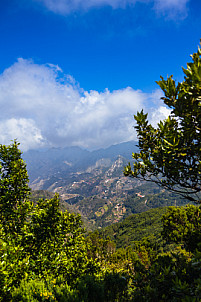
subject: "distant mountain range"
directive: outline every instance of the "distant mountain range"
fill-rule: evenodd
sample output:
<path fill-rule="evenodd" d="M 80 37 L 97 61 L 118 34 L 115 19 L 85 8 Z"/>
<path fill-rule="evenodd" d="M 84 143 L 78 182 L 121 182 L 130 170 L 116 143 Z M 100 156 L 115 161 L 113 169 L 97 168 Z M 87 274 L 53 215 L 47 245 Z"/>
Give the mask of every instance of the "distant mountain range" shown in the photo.
<path fill-rule="evenodd" d="M 123 171 L 128 162 L 132 160 L 132 153 L 137 151 L 136 142 L 132 141 L 112 146 L 108 148 L 92 151 L 85 150 L 78 147 L 60 148 L 38 151 L 34 150 L 23 153 L 23 158 L 27 164 L 27 167 L 30 180 L 30 187 L 34 190 L 48 190 L 49 192 L 58 193 L 64 202 L 68 204 L 67 209 L 81 214 L 84 220 L 88 222 L 92 229 L 107 226 L 120 221 L 131 214 L 143 212 L 153 208 L 171 205 L 181 205 L 187 203 L 176 195 L 160 188 L 156 184 L 152 183 L 143 182 L 136 179 L 124 176 Z"/>
<path fill-rule="evenodd" d="M 23 154 L 23 158 L 26 162 L 30 180 L 30 184 L 37 179 L 47 178 L 53 175 L 57 176 L 57 173 L 64 173 L 68 174 L 73 172 L 84 171 L 91 167 L 95 165 L 108 166 L 120 155 L 129 161 L 133 160 L 132 159 L 132 152 L 137 152 L 136 142 L 132 141 L 111 146 L 105 149 L 101 149 L 93 151 L 89 151 L 78 147 L 53 148 L 46 150 L 29 150 Z"/>

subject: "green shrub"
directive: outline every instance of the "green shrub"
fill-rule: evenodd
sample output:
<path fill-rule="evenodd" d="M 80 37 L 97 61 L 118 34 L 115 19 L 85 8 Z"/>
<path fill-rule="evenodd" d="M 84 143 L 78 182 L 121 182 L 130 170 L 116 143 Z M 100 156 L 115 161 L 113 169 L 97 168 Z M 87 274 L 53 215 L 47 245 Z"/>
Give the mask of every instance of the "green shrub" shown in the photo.
<path fill-rule="evenodd" d="M 12 293 L 12 302 L 41 302 L 46 301 L 51 302 L 55 301 L 64 302 L 81 302 L 78 298 L 77 291 L 72 289 L 71 288 L 71 287 L 64 283 L 58 285 L 56 279 L 46 281 L 37 279 L 34 280 L 23 280 L 20 285 L 19 287 L 15 288 L 14 289 Z"/>
<path fill-rule="evenodd" d="M 21 283 L 19 287 L 14 289 L 12 295 L 12 301 L 15 302 L 35 302 L 40 301 L 38 302 L 47 301 L 56 301 L 56 299 L 53 292 L 48 287 L 43 280 L 39 280 L 35 279 L 37 280 L 28 280 L 30 281 L 23 280 Z"/>

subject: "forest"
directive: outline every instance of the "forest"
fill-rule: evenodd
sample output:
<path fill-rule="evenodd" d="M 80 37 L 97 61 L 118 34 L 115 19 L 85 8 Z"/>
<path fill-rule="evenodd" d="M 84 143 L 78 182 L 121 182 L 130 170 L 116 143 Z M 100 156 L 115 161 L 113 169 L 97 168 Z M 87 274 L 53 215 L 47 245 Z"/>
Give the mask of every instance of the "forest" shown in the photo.
<path fill-rule="evenodd" d="M 201 51 L 199 47 L 197 52 L 192 55 L 192 62 L 187 64 L 187 69 L 183 69 L 184 73 L 184 82 L 176 84 L 171 75 L 166 81 L 162 77 L 158 83 L 164 93 L 163 101 L 172 111 L 168 119 L 160 122 L 156 128 L 149 124 L 146 114 L 142 111 L 137 113 L 135 117 L 137 124 L 136 128 L 139 142 L 139 153 L 133 153 L 134 162 L 133 167 L 129 164 L 125 167 L 124 176 L 133 177 L 156 183 L 160 186 L 174 192 L 180 196 L 189 200 L 190 204 L 183 206 L 174 206 L 155 209 L 128 217 L 120 223 L 112 225 L 104 229 L 86 233 L 80 215 L 61 210 L 59 195 L 34 200 L 30 198 L 29 180 L 25 162 L 22 159 L 22 154 L 19 148 L 19 143 L 15 141 L 8 146 L 0 145 L 0 283 L 0 301 L 72 301 L 77 302 L 84 301 L 134 301 L 138 302 L 161 301 L 201 301 L 201 146 Z"/>

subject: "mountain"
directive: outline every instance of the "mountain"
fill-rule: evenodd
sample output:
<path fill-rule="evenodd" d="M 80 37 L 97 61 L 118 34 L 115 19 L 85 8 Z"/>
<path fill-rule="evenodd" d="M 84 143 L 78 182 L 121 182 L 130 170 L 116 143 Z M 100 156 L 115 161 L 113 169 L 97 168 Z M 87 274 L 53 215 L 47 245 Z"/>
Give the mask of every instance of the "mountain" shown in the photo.
<path fill-rule="evenodd" d="M 78 147 L 53 148 L 46 150 L 29 150 L 23 154 L 23 158 L 26 162 L 30 180 L 30 184 L 35 181 L 40 179 L 48 178 L 53 175 L 57 178 L 60 173 L 68 175 L 69 173 L 81 171 L 85 171 L 89 168 L 95 166 L 108 166 L 120 155 L 128 160 L 132 161 L 132 152 L 137 152 L 136 142 L 132 141 L 111 146 L 105 149 L 101 149 L 93 151 L 89 151 Z"/>
<path fill-rule="evenodd" d="M 30 179 L 30 187 L 34 190 L 48 190 L 49 192 L 58 193 L 63 201 L 67 204 L 70 210 L 81 214 L 84 220 L 88 222 L 91 229 L 100 228 L 107 226 L 120 221 L 132 214 L 139 213 L 155 208 L 171 205 L 181 205 L 187 203 L 176 195 L 158 187 L 156 184 L 152 183 L 143 182 L 136 179 L 124 176 L 123 170 L 129 161 L 132 161 L 131 154 L 137 151 L 136 142 L 128 142 L 109 147 L 109 148 L 92 151 L 84 150 L 78 147 L 60 148 L 54 148 L 49 150 L 37 151 L 29 151 L 23 154 L 23 157 L 26 162 Z"/>

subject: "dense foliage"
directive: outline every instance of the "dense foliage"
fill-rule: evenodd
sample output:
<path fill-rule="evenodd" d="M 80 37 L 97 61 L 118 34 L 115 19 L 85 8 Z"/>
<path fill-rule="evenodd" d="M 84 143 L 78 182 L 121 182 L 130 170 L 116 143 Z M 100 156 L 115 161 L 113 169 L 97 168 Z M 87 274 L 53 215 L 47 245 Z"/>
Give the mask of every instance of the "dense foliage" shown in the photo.
<path fill-rule="evenodd" d="M 0 199 L 1 203 L 0 213 L 1 217 L 1 281 L 1 295 L 6 297 L 13 287 L 19 285 L 22 278 L 27 278 L 31 276 L 37 276 L 41 278 L 50 275 L 55 278 L 61 276 L 68 280 L 76 279 L 77 275 L 81 276 L 88 268 L 89 262 L 84 261 L 87 255 L 87 248 L 84 239 L 80 216 L 66 212 L 61 212 L 59 208 L 59 200 L 57 196 L 49 200 L 39 200 L 36 207 L 27 199 L 29 191 L 27 182 L 28 178 L 25 166 L 21 158 L 21 152 L 18 150 L 16 141 L 10 147 L 1 146 L 0 159 L 1 157 L 1 181 L 0 185 L 1 193 Z"/>
<path fill-rule="evenodd" d="M 166 120 L 159 122 L 157 129 L 148 123 L 147 116 L 143 111 L 137 113 L 135 117 L 137 124 L 136 128 L 139 141 L 140 153 L 133 153 L 134 165 L 133 171 L 130 164 L 125 168 L 125 175 L 128 175 L 149 181 L 153 181 L 161 186 L 177 193 L 191 201 L 201 201 L 201 49 L 198 47 L 198 51 L 192 55 L 193 62 L 187 64 L 187 69 L 182 68 L 185 75 L 183 82 L 176 84 L 172 76 L 168 77 L 166 81 L 162 76 L 160 81 L 157 82 L 164 93 L 163 102 L 172 110 L 170 115 Z"/>
<path fill-rule="evenodd" d="M 59 199 L 57 195 L 50 199 L 39 199 L 35 207 L 29 197 L 28 178 L 25 165 L 21 158 L 21 153 L 18 149 L 18 145 L 15 141 L 11 146 L 1 146 L 0 159 L 1 164 L 0 203 L 1 226 L 0 231 L 0 301 L 114 301 L 199 301 L 201 297 L 201 282 L 200 278 L 201 264 L 201 250 L 200 241 L 201 221 L 201 208 L 191 205 L 181 208 L 173 207 L 153 210 L 136 216 L 129 217 L 123 224 L 112 227 L 113 237 L 120 248 L 116 248 L 114 243 L 107 235 L 112 235 L 109 229 L 101 234 L 97 232 L 85 236 L 80 217 L 67 211 L 61 212 L 59 205 Z M 171 244 L 171 250 L 165 247 L 165 238 Z M 163 212 L 163 231 L 159 218 Z M 163 241 L 160 233 L 162 229 Z M 132 242 L 132 247 L 127 246 Z"/>
<path fill-rule="evenodd" d="M 113 224 L 105 228 L 100 230 L 99 232 L 104 238 L 108 237 L 115 242 L 117 248 L 123 248 L 126 246 L 130 246 L 133 248 L 135 248 L 136 243 L 145 240 L 147 240 L 153 244 L 158 244 L 162 245 L 162 239 L 161 232 L 163 228 L 161 219 L 163 215 L 167 212 L 168 208 L 164 207 L 165 208 L 158 208 L 154 209 L 138 214 L 133 214 L 126 218 L 121 222 Z"/>
<path fill-rule="evenodd" d="M 122 276 L 127 275 L 127 270 L 122 269 L 123 265 L 111 265 L 109 260 L 115 249 L 114 245 L 108 240 L 103 240 L 91 235 L 86 240 L 80 216 L 67 212 L 62 212 L 59 207 L 59 199 L 57 195 L 48 200 L 39 199 L 35 207 L 29 198 L 28 178 L 25 165 L 21 158 L 21 153 L 18 148 L 18 144 L 14 142 L 11 146 L 1 146 L 0 155 L 1 168 L 0 199 L 0 247 L 0 301 L 110 301 L 122 299 L 129 300 L 128 279 Z"/>

